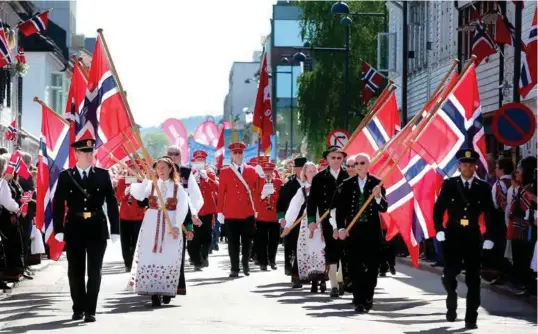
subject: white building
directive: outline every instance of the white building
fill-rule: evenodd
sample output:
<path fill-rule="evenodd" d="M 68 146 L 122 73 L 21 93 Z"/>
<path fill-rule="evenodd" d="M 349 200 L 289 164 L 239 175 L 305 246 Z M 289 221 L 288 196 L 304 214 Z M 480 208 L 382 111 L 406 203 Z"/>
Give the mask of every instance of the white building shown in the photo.
<path fill-rule="evenodd" d="M 464 28 L 470 17 L 470 1 L 408 1 L 409 51 L 413 51 L 415 57 L 409 60 L 408 72 L 407 111 L 409 119 L 423 107 L 458 55 L 458 43 L 461 38 L 462 65 L 466 63 L 471 54 L 473 28 Z M 500 101 L 503 90 L 498 87 L 505 81 L 512 87 L 514 68 L 514 48 L 508 45 L 504 49 L 504 77 L 499 81 L 500 58 L 499 53 L 490 56 L 488 62 L 483 61 L 477 68 L 481 101 L 489 150 L 493 147 L 496 152 L 501 147 L 493 137 L 491 129 L 491 120 L 494 112 L 503 104 L 512 102 L 512 90 L 506 90 Z M 402 10 L 399 2 L 387 1 L 389 16 L 389 31 L 396 34 L 397 69 L 389 76 L 401 87 L 402 59 Z M 529 0 L 524 2 L 524 9 L 522 15 L 522 38 L 524 42 L 528 41 L 529 31 L 536 5 L 535 1 Z M 495 1 L 474 1 L 475 6 L 493 14 L 482 16 L 490 32 L 494 31 L 496 16 Z M 536 155 L 536 133 L 534 138 L 520 150 L 522 156 Z M 536 113 L 536 89 L 521 101 Z M 512 1 L 507 1 L 507 18 L 515 25 L 515 7 Z M 401 89 L 398 88 L 399 103 L 401 103 Z"/>
<path fill-rule="evenodd" d="M 255 103 L 258 85 L 254 77 L 260 66 L 259 61 L 254 61 L 250 62 L 234 62 L 230 71 L 229 78 L 229 90 L 225 99 L 224 108 L 223 120 L 230 121 L 234 118 L 238 120 L 235 125 L 238 128 L 243 128 L 248 121 L 247 116 L 251 118 L 251 114 L 254 110 Z"/>

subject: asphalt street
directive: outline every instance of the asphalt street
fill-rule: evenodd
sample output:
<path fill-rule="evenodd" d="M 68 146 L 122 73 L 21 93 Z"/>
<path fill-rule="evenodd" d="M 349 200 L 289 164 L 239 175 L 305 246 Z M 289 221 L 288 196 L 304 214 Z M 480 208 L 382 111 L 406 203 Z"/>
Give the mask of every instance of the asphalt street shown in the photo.
<path fill-rule="evenodd" d="M 170 305 L 152 309 L 149 297 L 137 296 L 126 290 L 128 279 L 121 258 L 120 244 L 109 243 L 103 270 L 103 279 L 95 323 L 85 323 L 81 321 L 71 321 L 71 303 L 67 278 L 67 264 L 65 259 L 52 264 L 38 273 L 33 281 L 24 281 L 13 290 L 8 298 L 0 299 L 0 333 L 38 333 L 44 331 L 73 334 L 84 333 L 133 333 L 266 333 L 271 332 L 296 333 L 462 333 L 464 325 L 465 301 L 460 299 L 459 320 L 449 324 L 445 320 L 445 295 L 438 275 L 405 266 L 397 266 L 398 274 L 379 279 L 373 309 L 369 314 L 359 315 L 354 312 L 349 293 L 339 299 L 330 299 L 328 294 L 311 294 L 307 285 L 301 290 L 291 290 L 288 276 L 284 276 L 282 263 L 283 253 L 280 248 L 277 271 L 261 272 L 253 266 L 250 277 L 228 278 L 229 264 L 226 245 L 221 245 L 221 250 L 210 256 L 210 267 L 201 272 L 193 272 L 192 267 L 186 268 L 188 295 L 175 297 Z M 537 316 L 535 308 L 520 301 L 483 289 L 478 321 L 479 329 L 466 332 L 483 333 L 537 333 Z M 466 288 L 461 282 L 459 286 L 460 298 L 466 294 Z"/>

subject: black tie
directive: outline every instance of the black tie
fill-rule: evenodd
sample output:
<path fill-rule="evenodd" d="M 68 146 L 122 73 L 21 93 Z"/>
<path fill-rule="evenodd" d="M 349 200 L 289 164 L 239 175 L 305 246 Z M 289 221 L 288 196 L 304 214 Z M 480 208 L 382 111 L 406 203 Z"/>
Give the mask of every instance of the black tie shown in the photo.
<path fill-rule="evenodd" d="M 85 184 L 87 180 L 87 175 L 86 171 L 83 171 L 82 174 L 82 180 Z"/>
<path fill-rule="evenodd" d="M 468 194 L 470 191 L 470 183 L 467 181 L 465 181 L 465 189 Z"/>
<path fill-rule="evenodd" d="M 241 167 L 238 167 L 238 173 L 241 174 Z"/>

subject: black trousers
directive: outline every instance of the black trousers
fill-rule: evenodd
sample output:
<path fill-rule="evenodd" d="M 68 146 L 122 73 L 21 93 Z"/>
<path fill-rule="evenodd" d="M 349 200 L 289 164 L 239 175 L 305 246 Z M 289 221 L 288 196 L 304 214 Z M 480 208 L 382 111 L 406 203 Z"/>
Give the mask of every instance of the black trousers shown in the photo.
<path fill-rule="evenodd" d="M 123 259 L 126 267 L 131 268 L 140 230 L 142 221 L 120 220 L 120 237 L 122 252 Z"/>
<path fill-rule="evenodd" d="M 186 283 L 184 270 L 185 262 L 185 255 L 186 251 L 187 237 L 185 233 L 183 233 L 183 246 L 181 263 L 180 276 L 178 284 L 177 294 L 180 295 L 186 295 Z"/>
<path fill-rule="evenodd" d="M 338 240 L 334 239 L 333 234 L 333 227 L 329 224 L 328 218 L 321 223 L 323 236 L 326 244 L 325 249 L 325 257 L 327 265 L 334 264 L 338 264 L 341 258 L 342 254 L 342 249 L 344 246 L 342 240 L 338 239 Z"/>
<path fill-rule="evenodd" d="M 346 254 L 346 261 L 349 267 L 349 271 L 351 279 L 351 285 L 353 296 L 353 301 L 355 305 L 364 305 L 373 300 L 374 293 L 377 282 L 381 244 L 373 242 L 368 242 L 363 239 L 359 240 L 355 238 L 348 238 L 345 243 L 346 251 L 343 253 Z M 377 241 L 376 237 L 372 239 Z"/>
<path fill-rule="evenodd" d="M 285 274 L 294 278 L 299 278 L 298 272 L 297 259 L 297 248 L 298 238 L 300 230 L 300 225 L 295 226 L 284 238 L 285 263 Z"/>
<path fill-rule="evenodd" d="M 504 254 L 506 246 L 506 235 L 507 231 L 506 224 L 504 218 L 504 211 L 496 209 L 492 217 L 492 225 L 491 223 L 492 230 L 490 234 L 492 235 L 492 240 L 494 243 L 493 249 L 483 253 L 483 267 L 490 269 L 493 269 L 497 271 L 507 271 L 509 268 L 509 262 L 504 258 Z"/>
<path fill-rule="evenodd" d="M 457 308 L 457 277 L 460 273 L 462 269 L 465 269 L 465 280 L 468 290 L 466 301 L 466 311 L 465 322 L 476 322 L 477 316 L 477 311 L 480 304 L 480 289 L 481 279 L 480 274 L 482 250 L 483 242 L 479 230 L 467 232 L 457 231 L 445 231 L 446 239 L 442 244 L 444 248 L 444 260 L 445 264 L 442 277 L 442 283 L 447 293 L 446 306 L 449 311 L 455 311 Z"/>
<path fill-rule="evenodd" d="M 530 264 L 532 259 L 534 248 L 534 243 L 526 240 L 512 240 L 512 247 L 513 269 L 514 276 L 516 283 L 522 285 L 526 288 L 530 288 L 532 285 L 536 285 L 534 278 L 532 269 L 530 268 Z"/>
<path fill-rule="evenodd" d="M 280 225 L 276 222 L 270 222 L 256 221 L 256 236 L 257 256 L 260 266 L 272 265 L 276 264 L 276 256 L 280 235 Z"/>
<path fill-rule="evenodd" d="M 225 224 L 227 228 L 228 247 L 231 266 L 231 272 L 239 272 L 239 258 L 240 248 L 242 255 L 241 262 L 244 268 L 248 268 L 249 266 L 250 253 L 252 241 L 255 234 L 254 225 L 255 221 L 253 216 L 245 219 L 225 219 Z"/>
<path fill-rule="evenodd" d="M 2 215 L 1 218 L 6 220 L 0 222 L 0 231 L 2 234 L 2 240 L 5 258 L 5 268 L 2 268 L 1 278 L 7 281 L 18 281 L 20 276 L 24 271 L 22 241 L 20 221 L 16 220 L 16 216 Z M 15 220 L 15 225 L 9 220 L 11 219 Z"/>
<path fill-rule="evenodd" d="M 381 253 L 380 264 L 379 266 L 380 272 L 386 273 L 390 269 L 395 267 L 395 257 L 396 247 L 394 238 L 389 241 L 385 239 L 387 231 L 382 231 L 383 241 L 382 239 Z"/>
<path fill-rule="evenodd" d="M 199 216 L 199 218 L 202 222 L 201 226 L 193 225 L 194 231 L 194 236 L 193 240 L 188 243 L 189 253 L 194 266 L 202 266 L 203 262 L 207 260 L 209 254 L 209 250 L 211 246 L 212 234 L 212 229 L 213 215 L 211 214 L 209 215 Z"/>
<path fill-rule="evenodd" d="M 66 243 L 66 251 L 68 263 L 68 276 L 73 307 L 72 308 L 74 312 L 85 312 L 91 315 L 95 315 L 97 305 L 97 301 L 101 283 L 101 274 L 104 255 L 107 245 L 107 241 L 71 241 Z M 87 268 L 88 280 L 85 285 L 86 260 L 87 258 Z"/>
<path fill-rule="evenodd" d="M 32 229 L 32 217 L 27 215 L 24 217 L 20 216 L 19 220 L 21 225 L 20 232 L 21 230 L 22 252 L 23 259 L 22 259 L 24 267 L 28 267 L 28 257 L 30 254 L 30 250 L 31 242 L 30 237 Z"/>

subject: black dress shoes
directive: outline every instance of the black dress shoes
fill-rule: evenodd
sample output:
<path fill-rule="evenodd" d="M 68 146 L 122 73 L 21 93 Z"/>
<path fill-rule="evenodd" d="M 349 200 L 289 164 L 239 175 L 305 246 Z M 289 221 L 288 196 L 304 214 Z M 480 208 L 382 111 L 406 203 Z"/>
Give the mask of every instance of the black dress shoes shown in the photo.
<path fill-rule="evenodd" d="M 355 306 L 355 312 L 362 314 L 367 312 L 364 306 L 365 305 L 359 304 Z"/>
<path fill-rule="evenodd" d="M 449 322 L 455 322 L 457 318 L 457 314 L 455 310 L 448 310 L 446 314 L 446 320 Z"/>
<path fill-rule="evenodd" d="M 239 277 L 239 272 L 236 271 L 232 271 L 229 275 L 230 278 L 235 278 Z"/>
<path fill-rule="evenodd" d="M 467 330 L 476 329 L 478 328 L 476 322 L 466 322 L 465 325 L 465 327 Z"/>
<path fill-rule="evenodd" d="M 249 276 L 250 275 L 250 271 L 248 267 L 244 266 L 243 268 L 243 272 L 245 276 Z"/>
<path fill-rule="evenodd" d="M 90 314 L 86 314 L 84 318 L 84 322 L 95 322 L 96 320 L 95 316 Z"/>
<path fill-rule="evenodd" d="M 169 296 L 163 296 L 162 299 L 163 304 L 168 305 L 171 301 L 171 297 Z"/>
<path fill-rule="evenodd" d="M 82 312 L 74 312 L 72 316 L 72 320 L 76 321 L 81 320 L 82 320 L 84 316 Z"/>

